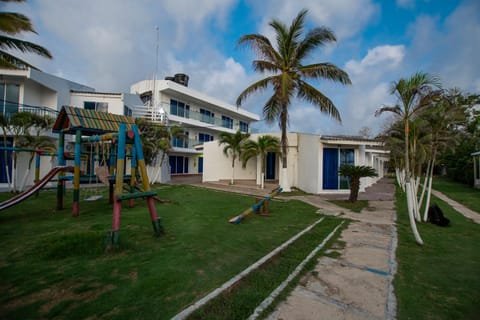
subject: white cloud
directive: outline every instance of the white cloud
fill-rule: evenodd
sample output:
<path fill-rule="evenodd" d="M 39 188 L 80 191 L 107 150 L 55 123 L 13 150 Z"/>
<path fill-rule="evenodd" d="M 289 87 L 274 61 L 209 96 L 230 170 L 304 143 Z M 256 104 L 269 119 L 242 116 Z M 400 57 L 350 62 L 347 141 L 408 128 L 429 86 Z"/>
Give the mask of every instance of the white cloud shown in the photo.
<path fill-rule="evenodd" d="M 397 7 L 398 6 L 402 8 L 414 8 L 415 6 L 415 0 L 396 0 Z"/>
<path fill-rule="evenodd" d="M 351 76 L 360 76 L 364 74 L 368 71 L 368 75 L 371 80 L 372 72 L 377 73 L 384 73 L 388 69 L 393 69 L 398 67 L 402 62 L 405 55 L 405 49 L 404 45 L 382 45 L 369 50 L 366 56 L 361 61 L 351 60 L 346 63 L 345 69 Z"/>

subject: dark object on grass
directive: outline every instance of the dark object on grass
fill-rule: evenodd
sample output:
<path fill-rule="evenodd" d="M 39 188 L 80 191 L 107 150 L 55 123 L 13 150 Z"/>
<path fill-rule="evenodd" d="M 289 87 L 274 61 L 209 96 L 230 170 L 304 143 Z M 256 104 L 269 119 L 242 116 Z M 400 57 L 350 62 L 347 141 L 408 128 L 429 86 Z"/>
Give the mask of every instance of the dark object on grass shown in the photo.
<path fill-rule="evenodd" d="M 444 216 L 443 212 L 437 204 L 433 204 L 433 205 L 429 207 L 428 214 L 428 221 L 433 224 L 435 224 L 439 226 L 448 226 L 450 222 L 450 220 Z"/>

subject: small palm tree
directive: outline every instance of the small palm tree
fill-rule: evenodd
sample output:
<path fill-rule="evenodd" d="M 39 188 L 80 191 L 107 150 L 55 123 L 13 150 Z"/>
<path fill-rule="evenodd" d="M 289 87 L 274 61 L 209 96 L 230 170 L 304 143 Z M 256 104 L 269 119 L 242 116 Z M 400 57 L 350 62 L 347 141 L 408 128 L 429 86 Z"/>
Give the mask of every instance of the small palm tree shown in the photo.
<path fill-rule="evenodd" d="M 360 178 L 365 177 L 374 177 L 378 175 L 373 168 L 368 166 L 358 166 L 352 165 L 344 164 L 339 167 L 338 174 L 349 178 L 350 188 L 349 202 L 357 202 L 360 185 Z"/>
<path fill-rule="evenodd" d="M 269 152 L 280 152 L 280 140 L 276 137 L 274 137 L 269 135 L 259 136 L 258 141 L 249 140 L 244 143 L 243 147 L 242 160 L 242 164 L 244 168 L 249 160 L 253 157 L 260 155 L 261 159 L 262 189 L 264 185 L 265 167 L 266 157 Z"/>
<path fill-rule="evenodd" d="M 234 184 L 234 171 L 235 163 L 236 159 L 242 155 L 242 151 L 243 145 L 245 141 L 251 134 L 245 133 L 238 131 L 234 134 L 226 132 L 220 132 L 219 137 L 219 142 L 218 140 L 219 145 L 224 145 L 223 152 L 226 157 L 231 156 L 232 160 L 232 171 L 231 184 Z"/>
<path fill-rule="evenodd" d="M 23 53 L 33 53 L 49 59 L 51 59 L 52 55 L 48 50 L 41 46 L 30 42 L 17 39 L 12 37 L 23 32 L 31 32 L 36 33 L 30 20 L 28 17 L 22 14 L 10 12 L 0 12 L 0 67 L 13 69 L 30 67 L 36 69 L 36 68 L 27 62 L 12 55 L 5 50 L 17 50 Z M 26 0 L 0 0 L 2 2 L 23 2 Z"/>
<path fill-rule="evenodd" d="M 237 98 L 236 105 L 240 106 L 245 99 L 256 91 L 264 91 L 269 86 L 273 88 L 273 93 L 262 108 L 265 119 L 269 122 L 278 121 L 281 132 L 282 164 L 281 176 L 280 180 L 284 191 L 290 191 L 287 172 L 287 127 L 289 115 L 288 111 L 293 99 L 297 98 L 319 107 L 320 111 L 341 122 L 340 113 L 331 100 L 307 81 L 325 79 L 343 84 L 351 84 L 348 74 L 336 66 L 328 62 L 304 64 L 305 60 L 312 56 L 315 49 L 337 40 L 334 33 L 326 27 L 317 27 L 305 33 L 305 21 L 308 10 L 301 10 L 293 20 L 289 27 L 282 22 L 275 19 L 268 24 L 275 32 L 276 46 L 274 46 L 266 36 L 258 34 L 250 34 L 242 36 L 237 43 L 252 48 L 259 60 L 253 60 L 253 67 L 255 71 L 266 75 L 266 77 L 254 83 L 245 89 Z"/>

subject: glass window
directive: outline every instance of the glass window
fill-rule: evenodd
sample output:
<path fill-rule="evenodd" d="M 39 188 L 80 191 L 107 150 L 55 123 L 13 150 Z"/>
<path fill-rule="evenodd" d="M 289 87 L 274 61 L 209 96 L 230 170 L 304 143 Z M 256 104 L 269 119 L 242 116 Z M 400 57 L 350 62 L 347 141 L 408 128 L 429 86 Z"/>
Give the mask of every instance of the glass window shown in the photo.
<path fill-rule="evenodd" d="M 226 116 L 222 116 L 222 126 L 226 128 L 233 129 L 233 119 L 229 117 Z"/>
<path fill-rule="evenodd" d="M 241 121 L 239 121 L 239 127 L 241 132 L 248 133 L 249 126 L 248 123 Z"/>
<path fill-rule="evenodd" d="M 199 140 L 200 142 L 204 142 L 213 141 L 213 136 L 208 134 L 200 133 L 199 134 Z"/>
<path fill-rule="evenodd" d="M 352 149 L 340 149 L 340 166 L 343 164 L 354 165 L 354 150 Z M 348 178 L 344 176 L 340 176 L 340 189 L 349 189 L 350 187 Z"/>
<path fill-rule="evenodd" d="M 212 124 L 214 124 L 214 113 L 208 110 L 201 108 L 200 111 L 201 117 L 201 121 L 204 122 Z"/>
<path fill-rule="evenodd" d="M 93 110 L 103 112 L 108 112 L 108 103 L 104 102 L 97 102 L 85 101 L 84 104 L 84 109 L 89 110 Z"/>

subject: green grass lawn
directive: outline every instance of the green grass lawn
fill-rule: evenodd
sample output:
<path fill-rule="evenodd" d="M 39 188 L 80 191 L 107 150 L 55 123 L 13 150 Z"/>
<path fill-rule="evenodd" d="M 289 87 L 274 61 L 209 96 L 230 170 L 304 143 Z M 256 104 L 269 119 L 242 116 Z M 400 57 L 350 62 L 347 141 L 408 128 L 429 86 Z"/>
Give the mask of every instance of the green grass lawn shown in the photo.
<path fill-rule="evenodd" d="M 228 224 L 228 219 L 240 213 L 254 203 L 254 198 L 186 186 L 159 186 L 158 196 L 171 202 L 156 205 L 167 234 L 155 239 L 145 202 L 138 199 L 135 208 L 128 208 L 125 200 L 122 214 L 119 249 L 109 253 L 103 253 L 104 238 L 111 226 L 112 207 L 106 203 L 106 198 L 92 202 L 80 201 L 80 217 L 71 217 L 71 189 L 66 192 L 65 210 L 55 212 L 55 190 L 42 191 L 38 198 L 32 198 L 0 213 L 0 276 L 1 280 L 0 319 L 60 318 L 77 319 L 91 318 L 114 319 L 168 319 L 235 275 L 319 218 L 315 208 L 298 201 L 272 201 L 270 205 L 271 217 L 250 216 L 239 225 Z M 315 235 L 305 249 L 318 245 L 318 235 L 325 235 L 341 220 L 329 217 L 315 231 Z M 0 202 L 11 196 L 1 193 Z"/>
<path fill-rule="evenodd" d="M 417 245 L 411 232 L 406 211 L 406 201 L 403 193 L 397 188 L 397 198 L 398 232 L 399 242 L 397 251 L 398 271 L 394 281 L 394 285 L 398 304 L 397 319 L 477 319 L 480 314 L 480 248 L 480 225 L 474 223 L 455 211 L 444 202 L 434 197 L 431 203 L 437 203 L 451 223 L 450 227 L 440 227 L 427 223 L 416 224 L 425 243 L 422 247 Z"/>
<path fill-rule="evenodd" d="M 475 189 L 467 185 L 463 184 L 441 177 L 434 177 L 433 184 L 433 189 L 441 192 L 453 200 L 454 200 L 479 213 L 480 213 L 480 189 Z"/>

